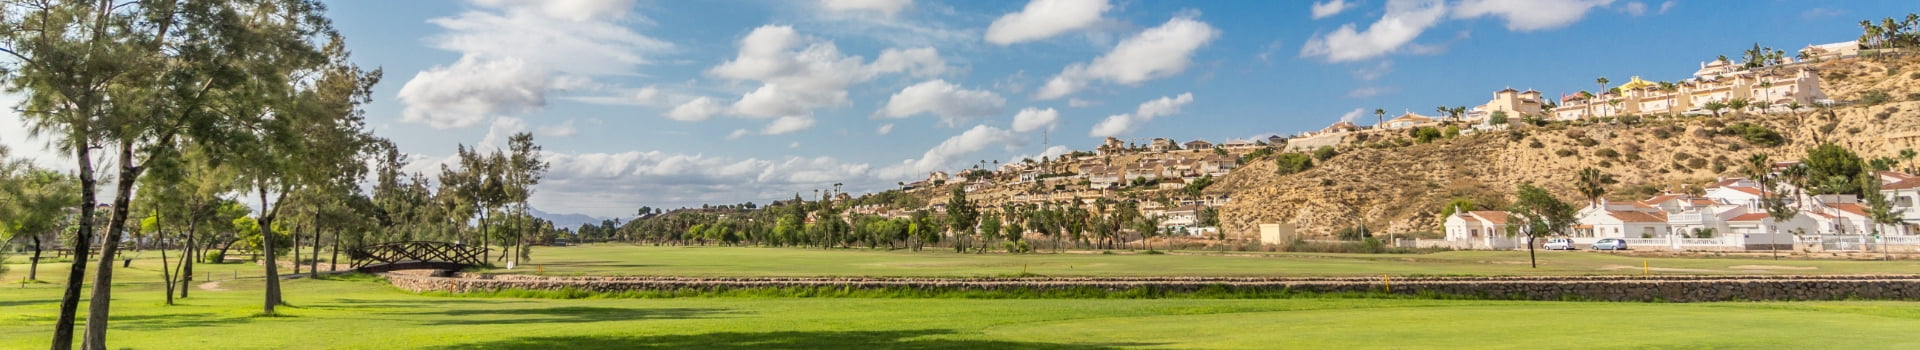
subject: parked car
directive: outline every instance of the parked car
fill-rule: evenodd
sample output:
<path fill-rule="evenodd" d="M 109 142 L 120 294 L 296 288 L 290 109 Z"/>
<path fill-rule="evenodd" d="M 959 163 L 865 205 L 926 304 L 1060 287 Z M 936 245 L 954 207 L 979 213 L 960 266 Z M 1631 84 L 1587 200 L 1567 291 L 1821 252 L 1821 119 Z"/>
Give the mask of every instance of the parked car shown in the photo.
<path fill-rule="evenodd" d="M 1545 243 L 1542 248 L 1548 250 L 1574 250 L 1575 248 L 1573 243 L 1570 239 L 1564 238 L 1552 238 Z"/>
<path fill-rule="evenodd" d="M 1590 244 L 1590 249 L 1597 250 L 1627 250 L 1628 247 L 1624 240 L 1616 238 L 1606 238 L 1598 241 L 1591 245 Z"/>

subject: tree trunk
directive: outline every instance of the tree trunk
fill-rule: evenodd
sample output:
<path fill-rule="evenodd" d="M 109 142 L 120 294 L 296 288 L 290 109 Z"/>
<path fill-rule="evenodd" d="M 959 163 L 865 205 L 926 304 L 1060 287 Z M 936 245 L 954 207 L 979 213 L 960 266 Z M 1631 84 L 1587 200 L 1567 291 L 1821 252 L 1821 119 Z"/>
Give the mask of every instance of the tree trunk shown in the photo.
<path fill-rule="evenodd" d="M 1533 236 L 1529 235 L 1527 241 L 1529 252 L 1530 263 L 1533 268 L 1537 268 L 1537 258 L 1535 254 L 1534 243 Z"/>
<path fill-rule="evenodd" d="M 263 313 L 269 315 L 275 314 L 275 307 L 281 302 L 281 293 L 275 252 L 272 233 L 272 223 L 274 216 L 268 207 L 267 196 L 267 186 L 262 182 L 258 188 L 262 209 L 258 221 L 262 235 L 265 275 L 265 290 L 263 304 Z M 284 199 L 284 191 L 282 191 L 282 199 Z"/>
<path fill-rule="evenodd" d="M 297 275 L 301 273 L 301 267 L 299 262 L 301 255 L 302 234 L 297 233 L 308 227 L 302 223 L 296 222 L 296 225 L 290 233 L 292 240 L 291 251 L 292 265 L 293 269 L 292 274 Z M 262 226 L 262 232 L 267 232 L 266 226 Z M 263 234 L 263 239 L 269 237 Z"/>
<path fill-rule="evenodd" d="M 185 255 L 183 256 L 180 276 L 181 284 L 182 288 L 179 289 L 179 298 L 183 299 L 188 297 L 192 278 L 194 262 L 200 258 L 194 254 L 197 246 L 194 243 L 194 239 L 197 232 L 197 220 L 190 220 L 184 247 Z"/>
<path fill-rule="evenodd" d="M 38 234 L 31 235 L 33 246 L 33 254 L 30 260 L 29 280 L 37 280 L 37 267 L 41 257 L 42 247 L 41 240 Z"/>
<path fill-rule="evenodd" d="M 341 233 L 338 231 L 335 232 L 335 239 L 332 244 L 332 249 L 329 272 L 337 271 L 338 256 L 340 251 Z"/>
<path fill-rule="evenodd" d="M 105 349 L 110 310 L 113 271 L 112 260 L 116 258 L 120 239 L 125 227 L 132 190 L 140 172 L 140 168 L 134 165 L 134 145 L 123 141 L 119 146 L 120 175 L 116 178 L 116 191 L 106 235 L 102 241 L 102 251 L 95 274 L 89 307 L 89 316 L 83 341 L 83 347 L 87 349 Z"/>
<path fill-rule="evenodd" d="M 72 248 L 73 259 L 60 305 L 51 346 L 54 350 L 72 349 L 74 326 L 81 288 L 85 281 L 88 254 L 90 253 L 93 234 L 94 209 L 97 203 L 95 193 L 97 185 L 92 164 L 90 149 L 86 144 L 75 148 L 80 186 L 80 207 L 76 233 Z"/>
<path fill-rule="evenodd" d="M 318 264 L 321 247 L 321 239 L 323 231 L 317 227 L 315 228 L 313 238 L 311 259 L 309 262 L 309 278 L 317 278 L 318 276 L 317 264 Z"/>
<path fill-rule="evenodd" d="M 173 300 L 173 293 L 175 286 L 175 281 L 172 274 L 168 272 L 169 260 L 166 254 L 166 248 L 163 243 L 158 249 L 162 260 L 161 270 L 165 287 L 165 304 L 169 306 L 174 305 Z"/>
<path fill-rule="evenodd" d="M 479 223 L 480 246 L 482 249 L 482 259 L 480 260 L 483 264 L 487 263 L 489 257 L 490 249 L 488 246 L 487 223 L 486 219 L 487 215 L 486 210 L 482 208 L 479 215 Z"/>

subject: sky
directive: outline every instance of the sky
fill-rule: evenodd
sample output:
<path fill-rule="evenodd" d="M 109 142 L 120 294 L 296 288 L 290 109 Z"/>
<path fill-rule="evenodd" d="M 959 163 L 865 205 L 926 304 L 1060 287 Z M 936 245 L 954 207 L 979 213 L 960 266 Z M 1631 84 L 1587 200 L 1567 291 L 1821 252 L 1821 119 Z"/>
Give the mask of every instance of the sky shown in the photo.
<path fill-rule="evenodd" d="M 1551 97 L 1596 88 L 1595 78 L 1680 80 L 1717 55 L 1735 56 L 1755 44 L 1794 52 L 1807 45 L 1854 40 L 1860 19 L 1902 16 L 1916 9 L 1905 1 L 1474 0 L 1170 1 L 1108 0 L 959 1 L 923 0 L 800 0 L 778 1 L 551 0 L 377 1 L 330 1 L 328 13 L 349 44 L 355 63 L 385 72 L 367 112 L 369 124 L 413 158 L 412 170 L 435 174 L 461 144 L 496 149 L 515 132 L 532 132 L 553 166 L 531 201 L 543 212 L 629 217 L 640 206 L 673 208 L 711 203 L 765 203 L 840 185 L 850 193 L 876 192 L 927 177 L 927 173 L 1091 149 L 1108 136 L 1139 143 L 1155 137 L 1217 141 L 1317 130 L 1344 118 L 1368 126 L 1373 109 L 1432 114 L 1435 106 L 1476 106 L 1502 88 L 1536 89 Z M 0 111 L 0 143 L 44 166 L 71 170 L 71 161 L 47 150 L 21 126 L 16 110 Z M 0 95 L 0 104 L 15 105 L 20 97 Z"/>

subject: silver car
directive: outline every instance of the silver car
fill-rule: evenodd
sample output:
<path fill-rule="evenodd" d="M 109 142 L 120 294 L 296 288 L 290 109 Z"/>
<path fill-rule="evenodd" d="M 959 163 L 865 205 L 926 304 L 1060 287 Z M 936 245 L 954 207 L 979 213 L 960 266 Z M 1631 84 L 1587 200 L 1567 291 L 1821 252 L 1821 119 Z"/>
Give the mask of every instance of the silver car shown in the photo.
<path fill-rule="evenodd" d="M 1606 238 L 1598 241 L 1591 245 L 1590 244 L 1590 249 L 1597 250 L 1627 250 L 1628 247 L 1624 240 L 1616 238 Z"/>
<path fill-rule="evenodd" d="M 1564 238 L 1551 238 L 1542 247 L 1542 249 L 1551 250 L 1575 250 L 1574 244 L 1570 239 Z"/>

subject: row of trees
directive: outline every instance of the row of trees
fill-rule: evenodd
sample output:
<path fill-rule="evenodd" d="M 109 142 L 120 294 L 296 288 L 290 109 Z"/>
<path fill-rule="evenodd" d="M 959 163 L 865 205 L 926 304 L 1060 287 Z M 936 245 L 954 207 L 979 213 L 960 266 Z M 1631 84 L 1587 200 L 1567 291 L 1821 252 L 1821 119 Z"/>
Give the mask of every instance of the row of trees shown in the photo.
<path fill-rule="evenodd" d="M 643 210 L 640 217 L 624 224 L 614 220 L 581 226 L 581 238 L 592 240 L 616 240 L 675 245 L 744 245 L 830 248 L 857 247 L 919 250 L 929 245 L 942 245 L 959 252 L 983 253 L 990 250 L 1025 252 L 1049 248 L 1059 251 L 1071 247 L 1121 248 L 1134 238 L 1178 233 L 1162 228 L 1165 218 L 1142 214 L 1135 202 L 1100 199 L 1090 206 L 1042 205 L 1027 204 L 985 208 L 967 198 L 964 190 L 953 189 L 942 213 L 931 209 L 914 210 L 902 218 L 852 212 L 855 205 L 887 203 L 889 197 L 878 195 L 835 201 L 833 191 L 825 191 L 819 200 L 809 201 L 797 195 L 791 200 L 779 201 L 757 210 L 736 206 L 660 211 Z M 1218 225 L 1218 211 L 1209 208 L 1199 214 L 1202 225 Z M 1043 238 L 1044 242 L 1030 242 L 1028 237 Z"/>
<path fill-rule="evenodd" d="M 507 150 L 488 153 L 461 147 L 458 164 L 446 165 L 436 179 L 400 170 L 409 162 L 392 143 L 370 134 L 361 111 L 382 73 L 353 65 L 348 48 L 317 0 L 177 1 L 32 0 L 0 3 L 0 87 L 25 98 L 17 107 L 33 134 L 68 156 L 75 166 L 68 174 L 10 163 L 0 171 L 5 238 L 28 240 L 36 254 L 53 239 L 65 243 L 73 254 L 51 345 L 55 350 L 72 347 L 79 302 L 92 267 L 91 297 L 82 346 L 93 349 L 105 348 L 116 258 L 122 246 L 161 249 L 168 296 L 186 297 L 194 262 L 222 262 L 228 248 L 238 246 L 261 253 L 266 271 L 263 313 L 271 314 L 282 301 L 278 257 L 295 253 L 294 270 L 318 271 L 324 249 L 337 261 L 341 250 L 377 242 L 422 239 L 454 239 L 509 248 L 516 260 L 526 256 L 526 246 L 564 232 L 529 216 L 528 199 L 546 168 L 529 134 L 514 135 Z M 103 184 L 112 186 L 112 198 L 97 198 Z M 165 255 L 168 248 L 178 248 L 180 256 Z M 371 174 L 372 192 L 362 189 Z"/>

